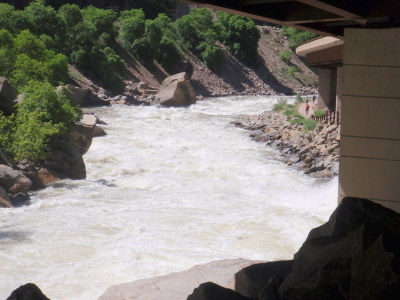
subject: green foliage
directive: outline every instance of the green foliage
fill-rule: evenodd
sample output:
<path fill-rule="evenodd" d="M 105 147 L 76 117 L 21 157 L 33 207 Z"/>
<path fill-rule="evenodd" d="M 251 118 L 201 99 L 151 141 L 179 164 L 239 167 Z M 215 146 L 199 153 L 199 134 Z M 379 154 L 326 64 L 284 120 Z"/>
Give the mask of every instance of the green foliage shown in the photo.
<path fill-rule="evenodd" d="M 314 130 L 317 124 L 318 123 L 314 120 L 310 119 L 304 119 L 302 125 L 303 123 L 303 127 L 305 131 L 309 131 Z"/>
<path fill-rule="evenodd" d="M 283 110 L 285 109 L 283 108 L 285 108 L 287 104 L 287 100 L 285 99 L 280 98 L 276 104 L 274 104 L 273 109 L 274 112 L 279 112 Z"/>
<path fill-rule="evenodd" d="M 297 67 L 295 66 L 291 66 L 288 70 L 288 74 L 291 76 L 295 75 L 293 74 L 299 71 Z"/>
<path fill-rule="evenodd" d="M 186 15 L 179 19 L 175 23 L 175 27 L 179 40 L 180 46 L 184 49 L 190 51 L 194 51 L 197 55 L 200 52 L 196 52 L 196 47 L 200 44 L 207 38 L 209 38 L 209 34 L 214 34 L 213 27 L 212 16 L 210 11 L 206 9 L 202 8 L 193 9 L 190 14 Z"/>
<path fill-rule="evenodd" d="M 215 45 L 208 45 L 205 49 L 201 54 L 202 58 L 206 65 L 209 69 L 215 72 L 219 72 L 221 69 L 223 63 L 223 59 L 224 57 L 221 48 Z"/>
<path fill-rule="evenodd" d="M 315 110 L 313 114 L 315 115 L 313 116 L 319 117 L 324 116 L 326 112 L 323 110 Z"/>
<path fill-rule="evenodd" d="M 92 35 L 97 37 L 101 35 L 102 33 L 106 33 L 113 37 L 117 36 L 113 24 L 117 19 L 117 13 L 112 10 L 106 9 L 102 9 L 91 6 L 88 6 L 81 11 L 83 18 L 85 24 L 92 34 Z"/>
<path fill-rule="evenodd" d="M 304 98 L 302 97 L 300 96 L 302 95 L 296 94 L 296 104 L 305 102 Z"/>
<path fill-rule="evenodd" d="M 288 50 L 286 50 L 284 51 L 279 54 L 279 58 L 284 62 L 287 64 L 289 64 L 291 60 L 292 56 L 292 51 Z"/>
<path fill-rule="evenodd" d="M 119 19 L 120 27 L 120 38 L 123 44 L 126 49 L 131 49 L 133 43 L 136 39 L 140 39 L 144 35 L 145 29 L 145 18 L 143 10 L 134 9 L 127 11 L 123 11 Z"/>
<path fill-rule="evenodd" d="M 317 37 L 318 35 L 314 33 L 309 32 L 300 30 L 292 27 L 288 27 L 284 26 L 283 29 L 283 34 L 287 37 L 288 37 L 290 43 L 290 47 L 293 49 L 306 42 Z"/>
<path fill-rule="evenodd" d="M 80 115 L 79 109 L 73 107 L 63 95 L 57 94 L 53 87 L 48 83 L 32 83 L 24 89 L 26 95 L 22 103 L 18 105 L 17 113 L 9 117 L 4 116 L 0 112 L 0 146 L 18 160 L 26 158 L 34 161 L 44 159 L 46 154 L 49 149 L 49 144 L 52 138 L 65 134 L 74 120 L 78 119 Z"/>
<path fill-rule="evenodd" d="M 254 22 L 248 18 L 222 12 L 217 12 L 217 21 L 215 25 L 221 42 L 226 45 L 230 52 L 231 52 L 240 59 L 247 63 L 254 64 L 257 56 L 258 42 L 260 38 L 260 34 Z"/>
<path fill-rule="evenodd" d="M 14 65 L 16 56 L 15 52 L 15 48 L 14 41 L 13 37 L 9 31 L 3 29 L 1 30 L 0 31 L 0 75 L 5 76 L 10 73 Z"/>
<path fill-rule="evenodd" d="M 158 53 L 156 58 L 162 65 L 166 70 L 170 70 L 175 64 L 178 64 L 181 59 L 181 53 L 178 48 L 175 42 L 171 39 L 167 37 L 163 37 L 161 41 L 158 49 Z"/>

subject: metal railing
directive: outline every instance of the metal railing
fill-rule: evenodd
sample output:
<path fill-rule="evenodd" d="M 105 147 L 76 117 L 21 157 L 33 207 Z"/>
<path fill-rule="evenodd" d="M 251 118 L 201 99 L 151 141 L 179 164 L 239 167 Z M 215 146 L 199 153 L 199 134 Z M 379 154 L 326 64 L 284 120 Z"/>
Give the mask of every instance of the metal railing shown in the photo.
<path fill-rule="evenodd" d="M 341 116 L 339 111 L 326 111 L 324 115 L 320 116 L 318 116 L 312 115 L 311 118 L 312 119 L 318 122 L 332 123 L 332 124 L 334 123 L 338 125 L 340 124 L 341 120 Z"/>

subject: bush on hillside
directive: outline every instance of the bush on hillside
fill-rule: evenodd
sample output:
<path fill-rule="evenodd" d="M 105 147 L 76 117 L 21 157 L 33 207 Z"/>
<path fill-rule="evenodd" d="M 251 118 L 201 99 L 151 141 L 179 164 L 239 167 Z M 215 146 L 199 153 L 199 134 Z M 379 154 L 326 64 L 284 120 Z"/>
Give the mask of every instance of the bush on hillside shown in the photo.
<path fill-rule="evenodd" d="M 290 47 L 293 49 L 304 43 L 317 37 L 318 35 L 310 32 L 304 31 L 291 27 L 284 26 L 282 32 L 286 37 L 288 37 L 290 43 Z"/>
<path fill-rule="evenodd" d="M 257 56 L 258 42 L 260 38 L 260 34 L 256 25 L 251 19 L 244 17 L 223 12 L 218 12 L 215 27 L 217 31 L 219 40 L 228 48 L 228 50 L 241 60 L 250 64 L 254 64 Z"/>
<path fill-rule="evenodd" d="M 279 55 L 279 58 L 284 62 L 287 64 L 289 64 L 291 60 L 292 56 L 292 51 L 288 50 L 286 50 L 282 51 Z"/>
<path fill-rule="evenodd" d="M 220 71 L 223 64 L 223 61 L 224 57 L 223 52 L 221 48 L 215 45 L 207 45 L 205 49 L 201 54 L 202 57 L 204 62 L 209 69 L 215 72 L 219 72 Z"/>

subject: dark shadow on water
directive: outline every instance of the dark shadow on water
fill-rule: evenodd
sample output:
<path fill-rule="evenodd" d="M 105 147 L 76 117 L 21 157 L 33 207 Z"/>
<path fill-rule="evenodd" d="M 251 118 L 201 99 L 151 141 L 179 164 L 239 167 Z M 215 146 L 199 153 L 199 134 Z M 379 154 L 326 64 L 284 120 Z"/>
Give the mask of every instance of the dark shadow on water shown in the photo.
<path fill-rule="evenodd" d="M 31 240 L 30 237 L 32 234 L 31 232 L 25 231 L 15 231 L 11 230 L 9 231 L 0 231 L 0 249 L 2 245 L 2 244 L 7 243 L 25 242 Z"/>

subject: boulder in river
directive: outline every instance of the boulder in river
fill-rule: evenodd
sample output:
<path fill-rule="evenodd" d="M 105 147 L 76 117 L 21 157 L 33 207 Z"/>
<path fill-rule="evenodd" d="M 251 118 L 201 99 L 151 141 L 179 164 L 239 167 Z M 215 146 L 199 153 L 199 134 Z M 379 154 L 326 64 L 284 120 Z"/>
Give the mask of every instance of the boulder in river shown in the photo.
<path fill-rule="evenodd" d="M 32 182 L 29 178 L 24 175 L 22 171 L 15 170 L 5 165 L 0 165 L 0 186 L 2 187 L 10 194 L 26 193 L 30 190 L 32 186 Z"/>
<path fill-rule="evenodd" d="M 85 97 L 88 92 L 88 89 L 86 89 L 74 86 L 70 84 L 66 84 L 68 85 L 57 87 L 57 91 L 65 96 L 69 100 L 72 105 L 81 107 L 84 105 L 85 101 Z"/>
<path fill-rule="evenodd" d="M 15 100 L 17 97 L 17 93 L 15 89 L 9 84 L 8 80 L 4 77 L 0 77 L 0 111 L 2 111 L 7 114 L 11 114 L 14 110 Z"/>
<path fill-rule="evenodd" d="M 82 157 L 88 150 L 92 141 L 96 127 L 97 117 L 92 114 L 84 114 L 80 122 L 73 125 L 67 138 L 59 140 L 52 145 L 53 152 L 48 156 L 44 162 L 45 168 L 50 170 L 41 170 L 39 173 L 42 179 L 46 181 L 47 184 L 52 182 L 53 178 L 55 180 L 67 177 L 73 179 L 82 179 L 86 178 L 86 168 Z"/>
<path fill-rule="evenodd" d="M 12 292 L 11 295 L 5 300 L 51 300 L 45 296 L 42 292 L 35 284 L 29 283 L 22 286 L 21 286 Z"/>
<path fill-rule="evenodd" d="M 168 77 L 163 81 L 155 97 L 156 101 L 158 101 L 161 105 L 166 106 L 172 106 L 177 107 L 184 106 L 188 106 L 196 103 L 196 96 L 194 90 L 192 86 L 189 78 L 185 72 L 183 72 Z"/>

